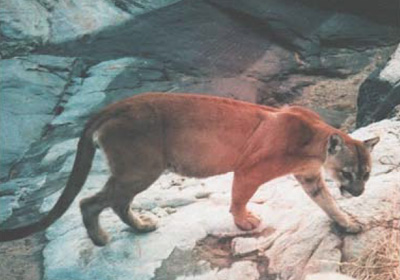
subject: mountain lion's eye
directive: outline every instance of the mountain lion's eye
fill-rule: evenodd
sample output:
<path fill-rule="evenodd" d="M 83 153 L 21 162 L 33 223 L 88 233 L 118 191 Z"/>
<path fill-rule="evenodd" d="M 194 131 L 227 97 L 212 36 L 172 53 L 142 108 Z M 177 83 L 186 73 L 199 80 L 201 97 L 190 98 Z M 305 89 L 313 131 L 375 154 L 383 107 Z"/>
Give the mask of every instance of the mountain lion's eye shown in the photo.
<path fill-rule="evenodd" d="M 365 181 L 369 179 L 370 173 L 368 172 L 366 172 L 363 177 L 363 178 Z"/>
<path fill-rule="evenodd" d="M 343 177 L 348 180 L 351 181 L 353 178 L 351 173 L 349 172 L 344 171 L 340 171 L 340 172 L 342 176 Z"/>

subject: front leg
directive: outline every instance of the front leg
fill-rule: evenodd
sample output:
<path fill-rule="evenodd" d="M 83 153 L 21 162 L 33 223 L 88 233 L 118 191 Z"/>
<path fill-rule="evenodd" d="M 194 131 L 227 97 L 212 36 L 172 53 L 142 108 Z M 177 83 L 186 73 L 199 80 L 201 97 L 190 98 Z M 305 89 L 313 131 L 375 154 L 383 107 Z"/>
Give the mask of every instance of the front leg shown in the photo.
<path fill-rule="evenodd" d="M 260 185 L 254 182 L 247 176 L 239 173 L 235 173 L 233 182 L 232 193 L 232 197 L 230 211 L 233 216 L 236 226 L 241 229 L 245 231 L 252 230 L 258 227 L 261 221 L 260 218 L 248 210 L 246 206 L 251 197 L 252 197 Z"/>
<path fill-rule="evenodd" d="M 295 176 L 302 186 L 305 191 L 310 197 L 313 201 L 317 203 L 321 209 L 325 211 L 326 214 L 340 226 L 344 228 L 348 232 L 353 233 L 357 233 L 362 230 L 362 226 L 353 218 L 341 210 L 340 210 L 335 201 L 331 195 L 322 177 L 321 173 L 313 175 L 297 175 Z"/>

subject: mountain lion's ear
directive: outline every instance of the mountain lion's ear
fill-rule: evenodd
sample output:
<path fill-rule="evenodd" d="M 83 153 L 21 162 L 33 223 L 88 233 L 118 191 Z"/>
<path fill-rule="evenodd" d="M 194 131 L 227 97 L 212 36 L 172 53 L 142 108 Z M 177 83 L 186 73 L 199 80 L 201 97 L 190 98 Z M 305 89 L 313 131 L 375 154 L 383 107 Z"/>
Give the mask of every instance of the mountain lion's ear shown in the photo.
<path fill-rule="evenodd" d="M 365 147 L 371 152 L 372 151 L 374 146 L 380 141 L 380 138 L 379 137 L 376 137 L 366 140 L 363 142 Z"/>
<path fill-rule="evenodd" d="M 328 154 L 333 155 L 340 151 L 342 148 L 343 144 L 343 140 L 341 136 L 337 134 L 332 134 L 329 138 L 328 142 L 328 146 L 327 148 Z"/>

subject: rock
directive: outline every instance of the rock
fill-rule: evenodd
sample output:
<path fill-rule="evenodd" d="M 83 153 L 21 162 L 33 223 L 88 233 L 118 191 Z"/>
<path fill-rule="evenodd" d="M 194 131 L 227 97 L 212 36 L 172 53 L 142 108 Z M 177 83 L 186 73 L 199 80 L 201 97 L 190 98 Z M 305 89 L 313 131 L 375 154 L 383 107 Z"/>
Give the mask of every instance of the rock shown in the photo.
<path fill-rule="evenodd" d="M 58 159 L 64 156 L 67 156 L 75 152 L 78 142 L 79 139 L 75 138 L 57 144 L 50 148 L 46 155 L 43 159 L 41 163 L 42 166 L 45 167 L 55 163 Z"/>
<path fill-rule="evenodd" d="M 164 91 L 171 88 L 171 83 L 162 79 L 158 80 L 158 78 L 164 70 L 164 65 L 150 59 L 146 59 L 130 57 L 106 61 L 94 65 L 88 68 L 84 78 L 78 78 L 74 79 L 67 89 L 71 96 L 63 102 L 64 111 L 52 121 L 52 125 L 56 126 L 65 125 L 71 126 L 75 123 L 82 123 L 91 115 L 107 104 L 112 103 L 124 98 L 148 91 Z"/>
<path fill-rule="evenodd" d="M 76 91 L 66 104 L 63 113 L 55 118 L 52 123 L 54 125 L 58 125 L 75 122 L 80 118 L 86 117 L 94 111 L 99 109 L 104 103 L 106 96 L 105 92 L 110 83 L 123 71 L 125 67 L 129 67 L 134 61 L 134 59 L 128 58 L 115 61 L 109 61 L 101 63 L 91 67 L 87 73 L 87 77 L 82 82 L 81 86 L 76 89 Z"/>
<path fill-rule="evenodd" d="M 310 275 L 309 275 L 304 279 L 307 280 L 356 280 L 356 279 L 342 274 L 336 273 L 318 273 Z"/>
<path fill-rule="evenodd" d="M 179 1 L 175 0 L 143 1 L 114 1 L 98 0 L 95 5 L 89 1 L 39 1 L 46 12 L 50 28 L 46 46 L 39 47 L 36 52 L 85 58 L 93 64 L 128 57 L 146 57 L 162 63 L 162 68 L 142 68 L 137 72 L 128 67 L 110 84 L 116 94 L 126 97 L 135 93 L 149 91 L 202 92 L 270 105 L 280 105 L 291 102 L 312 86 L 319 83 L 321 78 L 330 79 L 333 89 L 325 93 L 337 97 L 337 90 L 342 79 L 356 85 L 345 91 L 350 96 L 356 93 L 358 78 L 352 76 L 369 67 L 375 67 L 379 60 L 390 56 L 386 46 L 394 46 L 399 40 L 396 17 L 392 16 L 382 18 L 363 9 L 355 11 L 353 5 L 343 2 L 341 10 L 327 2 L 303 1 L 294 3 L 271 0 L 233 1 L 218 0 L 206 1 Z M 391 14 L 394 3 L 387 2 L 374 8 Z M 90 96 L 94 102 L 103 97 L 98 91 Z M 353 107 L 351 112 L 345 111 L 345 115 L 356 111 Z M 182 18 L 191 19 L 182 24 Z"/>
<path fill-rule="evenodd" d="M 44 184 L 46 179 L 45 175 L 35 177 L 31 178 L 20 178 L 11 180 L 6 183 L 1 184 L 0 189 L 0 198 L 2 207 L 0 207 L 0 224 L 5 224 L 10 227 L 23 223 L 27 223 L 32 221 L 32 216 L 28 214 L 34 214 L 31 208 L 27 214 L 24 210 L 22 216 L 17 221 L 9 219 L 14 213 L 14 211 L 21 211 L 24 207 L 26 203 L 30 204 L 29 203 L 30 198 L 42 188 Z"/>
<path fill-rule="evenodd" d="M 61 0 L 63 1 L 49 1 L 46 8 L 50 11 L 48 20 L 51 26 L 51 33 L 50 42 L 57 43 L 73 40 L 80 39 L 84 41 L 90 40 L 90 36 L 99 32 L 102 30 L 122 24 L 128 20 L 140 15 L 172 4 L 180 0 L 158 0 L 149 2 L 147 1 L 138 1 L 134 3 L 130 1 L 111 1 L 102 0 L 94 2 L 89 0 L 77 1 L 74 0 L 70 1 Z M 89 35 L 89 39 L 84 37 Z"/>
<path fill-rule="evenodd" d="M 167 212 L 164 208 L 158 207 L 156 207 L 151 210 L 153 214 L 157 216 L 159 218 L 165 217 L 169 215 L 168 210 Z"/>
<path fill-rule="evenodd" d="M 255 280 L 259 279 L 259 274 L 255 263 L 248 261 L 239 261 L 234 263 L 231 268 L 227 269 L 223 269 L 219 271 L 215 270 L 204 275 L 191 277 L 180 277 L 176 279 L 183 280 L 210 280 L 214 279 L 229 280 L 240 280 L 244 279 Z"/>
<path fill-rule="evenodd" d="M 278 237 L 276 233 L 266 237 L 258 238 L 258 239 L 250 237 L 237 237 L 233 239 L 231 244 L 233 256 L 243 256 L 256 251 L 264 251 L 270 248 L 277 237 Z"/>
<path fill-rule="evenodd" d="M 340 249 L 339 249 L 342 244 L 342 240 L 336 234 L 331 233 L 326 235 L 319 245 L 315 252 L 311 256 L 307 264 L 304 268 L 303 275 L 305 276 L 317 272 L 340 272 L 340 265 L 342 254 Z"/>
<path fill-rule="evenodd" d="M 51 6 L 51 12 L 49 16 L 49 21 L 51 25 L 51 36 L 50 41 L 55 43 L 80 38 L 84 35 L 97 32 L 107 27 L 120 24 L 129 19 L 131 15 L 114 6 L 112 2 L 100 0 L 95 2 L 83 0 L 83 1 L 63 1 L 53 2 Z"/>
<path fill-rule="evenodd" d="M 39 1 L 28 1 L 20 0 L 12 1 L 2 0 L 0 3 L 0 12 L 1 24 L 0 28 L 1 48 L 0 55 L 2 58 L 11 56 L 16 52 L 28 52 L 49 40 L 50 29 L 50 25 L 48 21 L 49 15 L 48 11 L 41 5 Z"/>
<path fill-rule="evenodd" d="M 76 72 L 79 67 L 74 58 L 69 58 L 46 56 L 30 56 L 11 59 L 1 60 L 0 65 L 1 69 L 8 69 L 2 72 L 2 77 L 0 87 L 1 93 L 0 112 L 0 125 L 3 131 L 0 137 L 1 144 L 0 149 L 2 156 L 0 178 L 4 178 L 9 174 L 11 166 L 17 162 L 34 142 L 38 140 L 45 131 L 45 127 L 50 123 L 53 117 L 54 111 L 63 95 L 66 86 L 70 81 L 71 72 Z"/>
<path fill-rule="evenodd" d="M 378 46 L 394 44 L 398 41 L 399 31 L 396 27 L 394 16 L 387 18 L 384 24 L 378 24 L 373 20 L 368 22 L 368 18 L 373 19 L 375 15 L 362 11 L 355 15 L 349 11 L 353 9 L 351 3 L 347 3 L 338 9 L 327 2 L 303 1 L 288 1 L 284 2 L 273 0 L 266 1 L 254 0 L 250 1 L 238 0 L 233 1 L 221 0 L 212 0 L 211 2 L 228 13 L 238 13 L 246 15 L 249 19 L 246 24 L 253 24 L 257 23 L 266 36 L 271 35 L 276 36 L 276 40 L 299 53 L 304 63 L 305 71 L 320 71 L 333 74 L 346 69 L 352 71 L 360 67 L 366 62 L 366 58 L 354 57 L 354 52 L 341 52 L 340 50 L 356 48 L 362 49 L 368 46 Z M 386 9 L 395 8 L 395 3 L 385 3 Z M 337 59 L 344 55 L 347 59 Z M 337 51 L 332 52 L 333 48 Z"/>
<path fill-rule="evenodd" d="M 195 198 L 181 197 L 176 197 L 168 199 L 167 199 L 161 202 L 160 205 L 162 207 L 172 207 L 174 208 L 188 205 L 195 202 L 196 200 Z"/>
<path fill-rule="evenodd" d="M 376 69 L 363 83 L 360 88 L 357 102 L 358 106 L 357 117 L 357 128 L 388 117 L 395 107 L 400 104 L 400 44 L 394 53 L 386 65 L 386 66 Z"/>
<path fill-rule="evenodd" d="M 203 191 L 199 191 L 201 192 L 196 193 L 195 198 L 198 199 L 208 198 L 211 194 L 211 192 Z"/>
<path fill-rule="evenodd" d="M 397 83 L 400 79 L 400 46 L 399 46 L 386 65 L 386 67 L 382 70 L 380 74 L 380 78 L 389 82 L 393 84 Z"/>
<path fill-rule="evenodd" d="M 12 214 L 12 209 L 18 207 L 18 205 L 16 202 L 16 197 L 14 196 L 2 196 L 1 195 L 0 200 L 1 205 L 5 205 L 0 209 L 0 223 L 2 223 L 6 221 Z"/>
<path fill-rule="evenodd" d="M 88 0 L 79 1 L 73 0 L 72 1 L 66 0 L 57 1 L 53 0 L 36 0 L 27 2 L 18 0 L 19 1 L 2 1 L 0 6 L 1 24 L 0 35 L 2 39 L 1 47 L 2 45 L 1 57 L 8 57 L 17 53 L 19 54 L 28 52 L 46 43 L 58 43 L 73 40 L 81 40 L 86 42 L 91 35 L 99 32 L 104 29 L 119 25 L 134 17 L 165 6 L 172 4 L 180 0 L 137 1 L 134 3 L 127 1 L 114 1 L 100 0 L 95 2 Z"/>
<path fill-rule="evenodd" d="M 336 128 L 340 128 L 348 117 L 349 113 L 343 111 L 321 108 L 313 108 L 314 111 L 318 113 L 325 122 Z"/>

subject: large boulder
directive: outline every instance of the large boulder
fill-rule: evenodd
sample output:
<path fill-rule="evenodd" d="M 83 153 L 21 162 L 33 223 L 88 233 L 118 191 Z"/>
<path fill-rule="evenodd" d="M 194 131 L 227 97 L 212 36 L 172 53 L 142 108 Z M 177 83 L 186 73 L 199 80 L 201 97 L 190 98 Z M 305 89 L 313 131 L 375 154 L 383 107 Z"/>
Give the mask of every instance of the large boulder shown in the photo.
<path fill-rule="evenodd" d="M 258 0 L 244 1 L 240 0 L 228 1 L 223 0 L 193 1 L 162 0 L 156 1 L 66 1 L 30 1 L 31 6 L 23 6 L 21 1 L 9 1 L 2 6 L 3 17 L 1 35 L 8 47 L 1 48 L 6 52 L 3 56 L 19 53 L 19 48 L 46 54 L 81 57 L 95 63 L 127 57 L 140 57 L 155 59 L 180 75 L 165 75 L 166 79 L 173 80 L 177 89 L 172 90 L 203 92 L 271 105 L 279 105 L 294 101 L 320 111 L 329 110 L 328 115 L 333 115 L 332 125 L 341 126 L 356 110 L 354 101 L 360 84 L 370 72 L 391 54 L 400 37 L 397 26 L 396 3 L 390 0 L 365 4 L 357 0 L 347 1 L 314 1 L 310 0 L 296 1 Z M 321 95 L 330 96 L 341 104 L 320 102 L 312 97 Z M 25 8 L 35 12 L 24 18 Z M 300 100 L 303 94 L 307 94 L 308 104 Z M 387 16 L 382 17 L 380 13 L 370 13 L 371 10 L 380 11 Z"/>
<path fill-rule="evenodd" d="M 78 75 L 82 69 L 82 65 L 77 58 L 68 58 L 40 55 L 33 55 L 29 56 L 11 59 L 0 60 L 0 67 L 2 71 L 0 87 L 1 94 L 0 99 L 0 124 L 2 131 L 0 138 L 1 143 L 0 148 L 1 155 L 0 176 L 3 179 L 9 175 L 11 166 L 19 160 L 29 148 L 31 144 L 39 140 L 45 131 L 46 127 L 51 121 L 57 113 L 57 106 L 65 94 L 66 87 L 71 81 L 72 77 Z"/>
<path fill-rule="evenodd" d="M 155 9 L 175 3 L 180 0 L 135 1 L 116 1 L 98 0 L 94 1 L 88 0 L 42 0 L 26 1 L 20 0 L 12 1 L 0 0 L 0 12 L 1 18 L 0 23 L 1 53 L 1 57 L 8 57 L 15 54 L 27 53 L 39 46 L 49 43 L 58 43 L 73 40 L 81 39 L 88 35 L 94 34 L 111 26 L 119 25 L 132 18 Z"/>
<path fill-rule="evenodd" d="M 0 57 L 10 57 L 13 53 L 29 52 L 36 47 L 47 42 L 49 38 L 50 26 L 48 20 L 48 11 L 37 1 L 30 1 L 18 0 L 14 1 L 0 0 L 0 47 L 1 45 Z"/>
<path fill-rule="evenodd" d="M 37 50 L 39 52 L 82 57 L 91 61 L 113 60 L 128 56 L 142 57 L 155 59 L 180 75 L 167 75 L 167 79 L 174 80 L 176 89 L 172 91 L 203 92 L 270 105 L 279 105 L 294 102 L 328 114 L 327 118 L 334 126 L 341 126 L 345 122 L 352 128 L 356 109 L 355 102 L 359 86 L 369 73 L 389 57 L 400 38 L 396 18 L 391 14 L 396 4 L 388 0 L 375 8 L 387 12 L 391 16 L 384 17 L 371 13 L 365 8 L 357 10 L 354 6 L 357 1 L 341 2 L 340 8 L 328 2 L 259 0 L 241 1 L 208 0 L 210 1 L 182 1 L 133 17 L 122 24 L 114 26 L 89 34 L 81 39 L 51 44 Z M 322 103 L 321 98 L 330 99 Z"/>
<path fill-rule="evenodd" d="M 357 116 L 357 126 L 359 127 L 364 126 L 373 122 L 381 120 L 388 117 L 396 106 L 400 104 L 400 44 L 388 61 L 386 65 L 377 69 L 364 81 L 360 87 L 357 103 L 358 107 Z"/>

